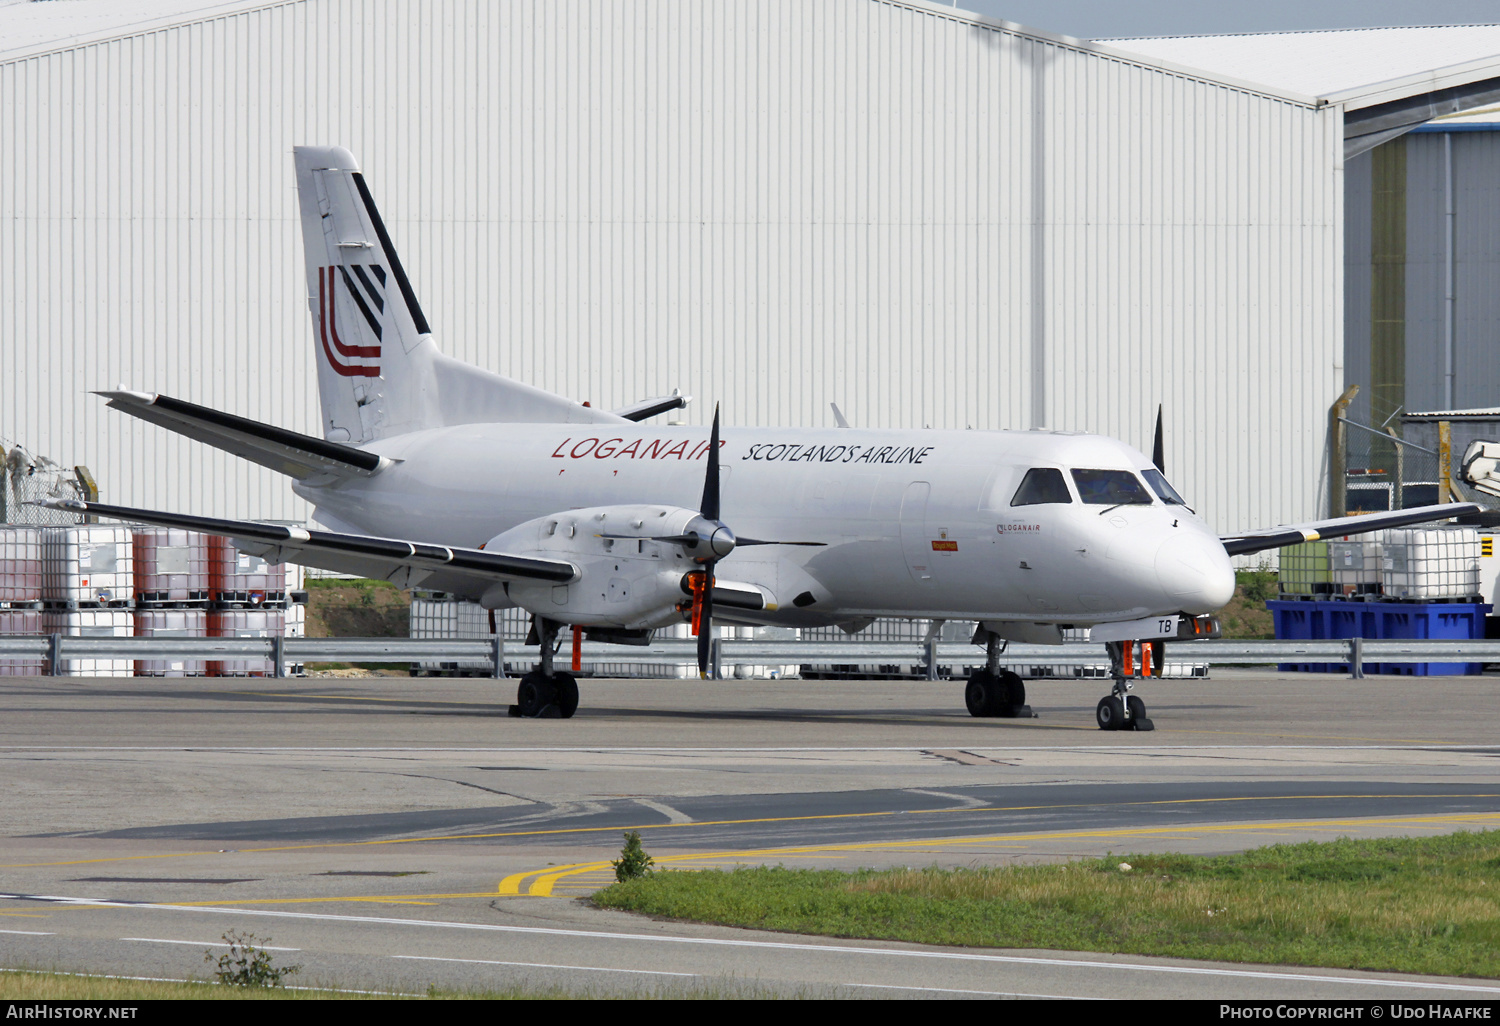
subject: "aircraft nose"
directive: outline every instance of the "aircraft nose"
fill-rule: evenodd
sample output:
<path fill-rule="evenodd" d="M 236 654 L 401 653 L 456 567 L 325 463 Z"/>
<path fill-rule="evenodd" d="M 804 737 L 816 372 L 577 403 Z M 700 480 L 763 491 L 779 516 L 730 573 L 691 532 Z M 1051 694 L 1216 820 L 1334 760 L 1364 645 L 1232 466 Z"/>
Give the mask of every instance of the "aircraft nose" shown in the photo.
<path fill-rule="evenodd" d="M 1233 596 L 1235 588 L 1235 575 L 1228 556 L 1220 542 L 1215 538 L 1199 536 L 1168 540 L 1158 550 L 1155 567 L 1159 583 L 1172 603 L 1188 613 L 1211 613 L 1225 606 Z"/>

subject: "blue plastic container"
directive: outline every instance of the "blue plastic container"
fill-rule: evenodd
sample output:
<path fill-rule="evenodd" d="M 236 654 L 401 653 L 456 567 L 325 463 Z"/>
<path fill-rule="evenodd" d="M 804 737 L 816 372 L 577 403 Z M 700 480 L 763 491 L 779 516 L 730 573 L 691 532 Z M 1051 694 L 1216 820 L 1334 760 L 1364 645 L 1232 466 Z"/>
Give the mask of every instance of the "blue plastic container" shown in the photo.
<path fill-rule="evenodd" d="M 1492 607 L 1486 604 L 1434 604 L 1380 603 L 1376 605 L 1380 621 L 1380 637 L 1388 639 L 1482 639 L 1485 635 L 1485 618 Z M 1380 663 L 1376 672 L 1387 674 L 1412 675 L 1479 675 L 1482 671 L 1482 663 Z"/>
<path fill-rule="evenodd" d="M 1320 600 L 1312 601 L 1268 601 L 1277 640 L 1320 640 L 1359 637 L 1370 639 L 1434 639 L 1451 640 L 1482 639 L 1485 635 L 1485 617 L 1493 607 L 1479 603 L 1425 603 Z M 1427 675 L 1478 675 L 1484 667 L 1479 663 L 1363 663 L 1366 674 Z M 1348 673 L 1348 663 L 1279 663 L 1281 671 Z"/>

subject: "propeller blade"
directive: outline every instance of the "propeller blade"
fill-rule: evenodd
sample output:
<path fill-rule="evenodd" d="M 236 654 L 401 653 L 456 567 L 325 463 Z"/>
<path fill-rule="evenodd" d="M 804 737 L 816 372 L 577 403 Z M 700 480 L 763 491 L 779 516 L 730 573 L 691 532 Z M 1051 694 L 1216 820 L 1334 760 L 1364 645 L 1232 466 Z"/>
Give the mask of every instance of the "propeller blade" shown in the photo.
<path fill-rule="evenodd" d="M 829 543 L 808 541 L 793 541 L 765 540 L 749 538 L 736 538 L 736 546 L 761 545 L 781 545 L 825 547 Z"/>
<path fill-rule="evenodd" d="M 718 521 L 720 517 L 720 486 L 719 441 L 719 407 L 717 403 L 712 426 L 705 485 L 700 508 L 701 515 L 711 521 Z"/>
<path fill-rule="evenodd" d="M 703 573 L 703 586 L 695 596 L 694 622 L 698 634 L 697 653 L 700 676 L 704 679 L 708 678 L 713 632 L 712 618 L 713 562 L 705 565 Z"/>
<path fill-rule="evenodd" d="M 1159 404 L 1155 430 L 1152 459 L 1155 466 L 1161 473 L 1165 474 L 1164 459 L 1164 434 L 1162 405 Z"/>

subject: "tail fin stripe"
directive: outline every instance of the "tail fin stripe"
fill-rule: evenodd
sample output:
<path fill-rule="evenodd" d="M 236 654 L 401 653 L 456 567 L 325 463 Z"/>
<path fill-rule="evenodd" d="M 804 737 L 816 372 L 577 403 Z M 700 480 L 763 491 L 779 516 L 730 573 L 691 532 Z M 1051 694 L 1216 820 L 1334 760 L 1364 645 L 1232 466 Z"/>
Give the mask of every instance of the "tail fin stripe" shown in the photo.
<path fill-rule="evenodd" d="M 378 279 L 382 288 L 385 288 L 387 277 L 384 268 L 378 264 L 371 264 L 371 268 Z"/>
<path fill-rule="evenodd" d="M 379 290 L 372 284 L 361 266 L 356 264 L 352 268 L 354 274 L 362 284 L 369 298 L 379 312 L 384 313 L 384 299 Z"/>
<path fill-rule="evenodd" d="M 336 321 L 336 289 L 335 268 L 331 266 L 328 270 L 328 301 L 327 306 L 328 314 L 327 321 L 329 332 L 332 336 L 335 350 L 342 356 L 349 358 L 366 359 L 373 359 L 381 357 L 381 347 L 349 345 L 342 342 L 338 335 Z"/>
<path fill-rule="evenodd" d="M 329 346 L 328 336 L 332 318 L 332 286 L 333 282 L 331 268 L 326 290 L 324 284 L 324 277 L 320 269 L 318 274 L 319 286 L 319 325 L 322 348 L 330 366 L 339 376 L 350 377 L 379 377 L 379 366 L 361 366 L 341 364 Z M 335 328 L 334 341 L 341 352 L 352 347 L 346 347 L 338 340 Z M 373 355 L 379 357 L 378 347 Z"/>
<path fill-rule="evenodd" d="M 392 264 L 392 270 L 418 334 L 430 334 L 431 330 L 421 309 L 398 256 L 376 207 L 361 173 L 355 171 L 351 174 L 378 238 L 383 252 Z"/>
<path fill-rule="evenodd" d="M 379 322 L 371 312 L 346 268 L 340 265 L 338 269 L 341 274 L 348 290 L 357 307 L 374 333 L 377 339 L 382 339 L 382 329 Z M 379 347 L 368 347 L 374 350 L 372 355 L 379 356 Z"/>

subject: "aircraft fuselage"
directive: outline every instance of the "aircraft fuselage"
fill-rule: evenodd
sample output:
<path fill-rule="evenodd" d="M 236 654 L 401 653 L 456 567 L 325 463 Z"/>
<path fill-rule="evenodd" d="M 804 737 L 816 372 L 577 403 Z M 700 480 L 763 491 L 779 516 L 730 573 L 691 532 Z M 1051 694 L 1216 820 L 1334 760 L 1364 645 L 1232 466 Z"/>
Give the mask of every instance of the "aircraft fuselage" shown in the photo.
<path fill-rule="evenodd" d="M 739 548 L 718 566 L 718 577 L 761 585 L 778 598 L 778 610 L 747 618 L 763 622 L 824 623 L 878 616 L 984 619 L 1077 624 L 1218 609 L 1233 593 L 1233 573 L 1222 545 L 1205 523 L 1181 504 L 1086 504 L 1072 483 L 1070 501 L 1012 506 L 1021 480 L 1030 468 L 1091 469 L 1143 472 L 1152 466 L 1145 455 L 1103 436 L 1045 432 L 735 428 L 721 438 L 722 518 L 739 536 L 825 543 L 820 547 L 775 545 Z M 477 546 L 525 521 L 572 509 L 644 502 L 699 508 L 709 441 L 706 428 L 628 424 L 477 424 L 420 431 L 373 442 L 365 448 L 401 462 L 372 478 L 322 488 L 299 483 L 295 490 L 318 507 L 317 519 L 331 528 L 454 545 Z M 792 605 L 793 597 L 810 591 L 820 599 L 805 609 Z"/>

